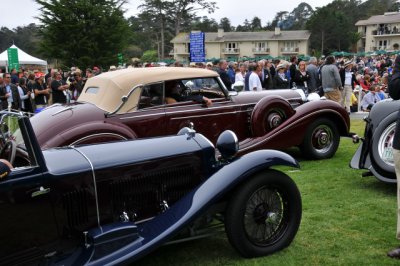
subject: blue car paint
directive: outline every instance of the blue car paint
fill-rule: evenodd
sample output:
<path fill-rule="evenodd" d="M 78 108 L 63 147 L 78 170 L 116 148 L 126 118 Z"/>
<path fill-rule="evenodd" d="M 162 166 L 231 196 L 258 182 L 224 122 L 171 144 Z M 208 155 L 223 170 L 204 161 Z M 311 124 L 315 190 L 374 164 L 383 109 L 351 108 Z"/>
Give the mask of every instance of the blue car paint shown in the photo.
<path fill-rule="evenodd" d="M 198 217 L 209 207 L 218 201 L 221 197 L 241 183 L 245 181 L 255 173 L 277 165 L 283 165 L 295 167 L 299 167 L 297 161 L 289 155 L 280 151 L 270 150 L 261 150 L 246 155 L 225 166 L 213 175 L 197 188 L 183 198 L 166 211 L 153 219 L 145 223 L 137 225 L 140 237 L 140 241 L 136 241 L 115 252 L 95 261 L 86 262 L 89 265 L 110 265 L 134 261 L 150 252 L 167 241 L 187 225 Z M 90 232 L 100 234 L 99 230 Z M 94 252 L 90 248 L 87 252 Z M 81 255 L 87 257 L 86 253 Z"/>

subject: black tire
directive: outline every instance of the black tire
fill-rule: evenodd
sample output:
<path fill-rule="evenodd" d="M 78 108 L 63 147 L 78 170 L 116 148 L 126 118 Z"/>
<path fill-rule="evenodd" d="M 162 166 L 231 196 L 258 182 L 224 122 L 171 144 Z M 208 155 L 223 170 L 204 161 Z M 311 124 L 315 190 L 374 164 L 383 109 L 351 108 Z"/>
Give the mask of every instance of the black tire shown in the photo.
<path fill-rule="evenodd" d="M 300 146 L 300 149 L 304 157 L 308 159 L 315 159 L 317 160 L 331 158 L 336 152 L 339 146 L 340 141 L 340 137 L 339 132 L 335 124 L 331 120 L 324 118 L 318 118 L 312 123 L 308 126 L 302 143 Z"/>
<path fill-rule="evenodd" d="M 301 220 L 302 210 L 301 195 L 294 181 L 288 176 L 281 172 L 274 170 L 268 170 L 256 174 L 243 184 L 237 189 L 228 203 L 227 209 L 225 215 L 225 230 L 230 243 L 243 257 L 256 257 L 268 255 L 287 247 L 293 240 L 298 230 Z"/>
<path fill-rule="evenodd" d="M 392 146 L 393 140 L 396 124 L 396 119 L 389 119 L 382 121 L 374 132 L 374 133 L 371 145 L 371 158 L 372 164 L 375 170 L 383 176 L 387 178 L 395 179 L 396 177 L 395 175 L 394 162 L 389 159 L 385 159 L 385 154 L 388 147 L 389 149 L 389 154 Z"/>

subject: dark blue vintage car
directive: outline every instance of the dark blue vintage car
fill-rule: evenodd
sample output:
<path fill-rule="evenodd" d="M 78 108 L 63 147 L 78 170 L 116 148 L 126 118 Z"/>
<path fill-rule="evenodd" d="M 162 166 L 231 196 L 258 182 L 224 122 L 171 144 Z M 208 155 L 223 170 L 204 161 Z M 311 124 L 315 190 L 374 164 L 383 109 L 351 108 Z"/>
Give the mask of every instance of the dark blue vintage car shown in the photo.
<path fill-rule="evenodd" d="M 130 263 L 168 242 L 189 240 L 210 234 L 211 230 L 224 227 L 230 243 L 244 257 L 264 256 L 285 248 L 292 242 L 298 230 L 302 214 L 301 197 L 297 187 L 290 177 L 280 171 L 271 168 L 278 165 L 298 167 L 298 163 L 290 155 L 274 150 L 262 150 L 249 153 L 241 157 L 235 157 L 238 147 L 236 135 L 230 131 L 223 132 L 217 142 L 218 155 L 209 139 L 187 127 L 174 136 L 49 149 L 42 151 L 33 132 L 29 119 L 21 114 L 3 112 L 1 120 L 1 146 L 0 157 L 9 159 L 16 166 L 7 177 L 0 179 L 0 210 L 1 214 L 0 239 L 0 265 L 108 265 Z"/>
<path fill-rule="evenodd" d="M 396 178 L 394 166 L 392 147 L 397 116 L 400 108 L 400 100 L 395 101 L 391 99 L 388 99 L 375 104 L 368 115 L 364 119 L 366 123 L 364 134 L 361 138 L 362 142 L 353 157 L 350 163 L 350 167 L 357 169 L 364 169 L 369 170 L 363 174 L 364 176 L 373 175 L 378 179 L 386 183 L 396 183 Z M 355 136 L 355 143 L 359 140 L 359 136 Z"/>

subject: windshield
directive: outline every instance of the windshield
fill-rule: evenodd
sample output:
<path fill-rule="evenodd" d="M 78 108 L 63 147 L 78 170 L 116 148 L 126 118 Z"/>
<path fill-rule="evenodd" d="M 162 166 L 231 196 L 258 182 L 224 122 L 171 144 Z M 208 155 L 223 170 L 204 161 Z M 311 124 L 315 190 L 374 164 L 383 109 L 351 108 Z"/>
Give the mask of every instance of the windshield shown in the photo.
<path fill-rule="evenodd" d="M 0 135 L 2 143 L 12 140 L 19 146 L 24 146 L 24 141 L 19 126 L 18 119 L 18 115 L 9 113 L 11 114 L 4 114 L 1 118 L 0 126 L 1 136 Z"/>

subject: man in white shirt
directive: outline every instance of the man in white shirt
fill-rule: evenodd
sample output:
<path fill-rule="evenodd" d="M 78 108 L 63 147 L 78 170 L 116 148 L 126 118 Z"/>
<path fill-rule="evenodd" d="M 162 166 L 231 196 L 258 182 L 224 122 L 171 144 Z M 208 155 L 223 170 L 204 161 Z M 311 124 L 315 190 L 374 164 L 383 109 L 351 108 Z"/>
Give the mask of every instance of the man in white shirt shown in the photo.
<path fill-rule="evenodd" d="M 260 79 L 261 67 L 260 65 L 256 65 L 253 70 L 249 77 L 249 90 L 252 91 L 262 91 L 262 85 Z"/>

